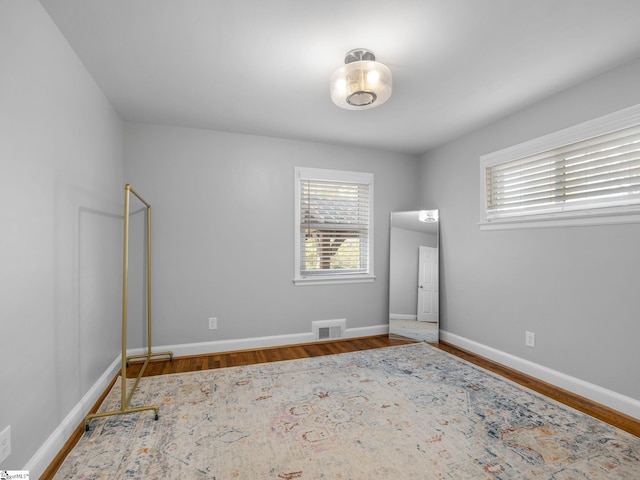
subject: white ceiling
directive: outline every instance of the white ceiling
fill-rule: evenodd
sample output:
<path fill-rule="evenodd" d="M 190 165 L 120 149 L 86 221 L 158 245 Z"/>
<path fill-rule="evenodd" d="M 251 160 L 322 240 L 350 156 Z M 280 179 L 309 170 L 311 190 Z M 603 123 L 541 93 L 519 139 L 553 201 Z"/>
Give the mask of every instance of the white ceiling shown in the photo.
<path fill-rule="evenodd" d="M 640 56 L 640 0 L 40 0 L 82 61 L 124 119 L 138 121 L 269 136 L 372 147 L 417 154 L 540 99 Z M 379 108 L 362 111 L 345 111 L 331 104 L 327 85 L 332 71 L 343 63 L 345 52 L 355 48 L 367 48 L 392 70 L 394 89 L 391 99 Z"/>

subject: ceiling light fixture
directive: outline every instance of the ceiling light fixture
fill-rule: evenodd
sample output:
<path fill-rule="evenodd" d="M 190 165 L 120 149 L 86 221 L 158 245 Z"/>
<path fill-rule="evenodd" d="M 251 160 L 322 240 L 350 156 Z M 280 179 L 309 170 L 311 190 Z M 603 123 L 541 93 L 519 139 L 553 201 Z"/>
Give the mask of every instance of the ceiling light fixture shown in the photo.
<path fill-rule="evenodd" d="M 418 212 L 418 218 L 420 222 L 429 223 L 437 222 L 438 220 L 439 214 L 438 210 L 423 210 Z"/>
<path fill-rule="evenodd" d="M 348 52 L 345 57 L 345 65 L 334 71 L 330 80 L 330 93 L 332 101 L 341 108 L 355 110 L 360 110 L 372 108 L 381 105 L 389 99 L 392 92 L 392 77 L 390 69 L 385 65 L 375 61 L 375 55 L 371 51 L 364 49 L 355 49 Z"/>

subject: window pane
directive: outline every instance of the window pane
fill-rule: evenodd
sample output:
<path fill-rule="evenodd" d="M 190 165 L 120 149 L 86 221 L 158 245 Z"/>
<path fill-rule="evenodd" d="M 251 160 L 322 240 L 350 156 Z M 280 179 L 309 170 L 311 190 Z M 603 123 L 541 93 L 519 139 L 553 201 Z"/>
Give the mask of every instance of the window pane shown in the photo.
<path fill-rule="evenodd" d="M 299 240 L 299 269 L 297 274 L 301 277 L 319 277 L 369 274 L 370 270 L 370 239 L 372 175 L 312 169 L 296 169 L 298 186 L 297 190 L 299 210 L 298 222 Z"/>
<path fill-rule="evenodd" d="M 485 221 L 497 219 L 562 212 L 574 212 L 609 207 L 640 204 L 640 126 L 631 126 L 558 147 L 539 153 L 487 166 L 485 170 Z"/>

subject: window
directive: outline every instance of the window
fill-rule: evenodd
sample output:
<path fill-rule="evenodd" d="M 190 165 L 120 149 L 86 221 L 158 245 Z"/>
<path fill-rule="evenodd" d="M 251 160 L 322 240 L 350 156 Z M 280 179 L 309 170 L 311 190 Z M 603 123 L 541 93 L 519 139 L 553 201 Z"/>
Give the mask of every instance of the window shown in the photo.
<path fill-rule="evenodd" d="M 640 222 L 640 105 L 529 142 L 481 157 L 481 228 L 529 226 L 570 225 Z"/>
<path fill-rule="evenodd" d="M 374 280 L 372 259 L 373 255 L 373 174 L 305 168 L 295 168 L 295 202 L 296 207 L 295 220 L 295 275 L 294 280 L 295 284 L 365 282 Z"/>

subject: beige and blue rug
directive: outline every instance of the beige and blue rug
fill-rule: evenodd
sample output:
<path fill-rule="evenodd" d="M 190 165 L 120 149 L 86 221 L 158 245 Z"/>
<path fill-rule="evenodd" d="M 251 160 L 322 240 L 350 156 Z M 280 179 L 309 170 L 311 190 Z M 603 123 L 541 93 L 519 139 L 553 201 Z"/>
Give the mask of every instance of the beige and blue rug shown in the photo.
<path fill-rule="evenodd" d="M 171 479 L 246 480 L 341 479 L 540 480 L 640 480 L 640 439 L 518 386 L 423 343 L 345 354 L 164 376 L 142 378 L 133 403 L 160 405 L 160 420 L 154 421 L 152 412 L 96 419 L 66 460 L 55 479 Z M 117 409 L 120 396 L 118 381 L 101 408 Z"/>

